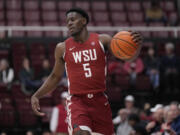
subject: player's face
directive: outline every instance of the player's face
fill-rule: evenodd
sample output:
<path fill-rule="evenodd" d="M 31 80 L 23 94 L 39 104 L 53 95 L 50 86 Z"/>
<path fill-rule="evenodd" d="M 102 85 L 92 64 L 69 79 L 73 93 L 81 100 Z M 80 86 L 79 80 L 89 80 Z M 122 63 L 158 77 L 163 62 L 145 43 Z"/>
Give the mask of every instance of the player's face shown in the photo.
<path fill-rule="evenodd" d="M 75 12 L 71 12 L 67 14 L 67 21 L 66 19 L 67 23 L 67 27 L 71 36 L 74 36 L 80 33 L 86 24 L 86 22 L 84 18 L 79 14 Z"/>

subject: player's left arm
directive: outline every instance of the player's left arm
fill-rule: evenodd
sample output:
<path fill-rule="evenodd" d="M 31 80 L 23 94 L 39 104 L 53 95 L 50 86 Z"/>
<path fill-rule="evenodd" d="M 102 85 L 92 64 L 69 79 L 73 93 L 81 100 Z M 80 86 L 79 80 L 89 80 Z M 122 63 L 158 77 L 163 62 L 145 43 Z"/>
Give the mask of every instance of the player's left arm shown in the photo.
<path fill-rule="evenodd" d="M 132 38 L 135 43 L 139 46 L 135 55 L 133 55 L 135 56 L 129 59 L 126 59 L 126 61 L 130 61 L 136 59 L 138 56 L 142 47 L 142 43 L 143 39 L 142 35 L 137 32 L 131 32 L 130 30 Z M 106 51 L 107 49 L 110 53 L 111 51 L 112 53 L 110 45 L 111 43 L 112 37 L 110 35 L 106 34 L 100 34 L 99 37 L 100 42 L 102 43 Z"/>

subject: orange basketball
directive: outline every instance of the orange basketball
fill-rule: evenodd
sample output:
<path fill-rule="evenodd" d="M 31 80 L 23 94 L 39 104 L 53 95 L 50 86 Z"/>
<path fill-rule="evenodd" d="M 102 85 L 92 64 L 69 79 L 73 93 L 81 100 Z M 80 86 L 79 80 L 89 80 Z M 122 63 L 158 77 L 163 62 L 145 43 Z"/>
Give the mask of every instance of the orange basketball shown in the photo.
<path fill-rule="evenodd" d="M 130 32 L 126 31 L 123 31 L 119 32 L 115 35 L 113 37 L 111 41 L 111 46 L 110 44 L 112 52 L 117 58 L 124 59 L 128 59 L 132 58 L 135 54 L 138 47 L 134 41 L 133 43 L 132 37 Z"/>

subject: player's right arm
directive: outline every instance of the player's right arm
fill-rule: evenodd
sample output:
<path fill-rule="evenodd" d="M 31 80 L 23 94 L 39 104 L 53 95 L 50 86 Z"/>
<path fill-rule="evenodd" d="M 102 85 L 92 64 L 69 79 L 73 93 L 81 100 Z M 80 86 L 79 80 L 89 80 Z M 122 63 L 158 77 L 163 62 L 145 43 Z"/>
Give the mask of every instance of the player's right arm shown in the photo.
<path fill-rule="evenodd" d="M 65 43 L 63 42 L 61 43 L 60 43 L 56 46 L 55 53 L 55 64 L 51 73 L 48 77 L 47 79 L 39 89 L 35 92 L 31 98 L 31 102 L 32 108 L 36 115 L 40 116 L 44 116 L 45 114 L 41 112 L 40 111 L 39 99 L 48 93 L 56 88 L 64 72 L 64 62 L 63 57 L 65 50 Z"/>

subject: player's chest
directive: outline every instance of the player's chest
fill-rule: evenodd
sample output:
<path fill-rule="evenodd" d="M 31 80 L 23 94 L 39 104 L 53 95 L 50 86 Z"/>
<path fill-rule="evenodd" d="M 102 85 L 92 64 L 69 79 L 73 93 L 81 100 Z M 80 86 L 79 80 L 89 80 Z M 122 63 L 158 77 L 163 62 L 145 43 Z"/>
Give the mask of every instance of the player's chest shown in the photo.
<path fill-rule="evenodd" d="M 68 52 L 67 57 L 68 62 L 76 64 L 78 64 L 90 62 L 94 63 L 97 62 L 99 57 L 100 57 L 99 54 L 99 50 L 96 48 L 88 48 L 84 49 L 75 49 L 71 51 Z"/>

